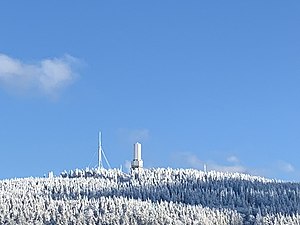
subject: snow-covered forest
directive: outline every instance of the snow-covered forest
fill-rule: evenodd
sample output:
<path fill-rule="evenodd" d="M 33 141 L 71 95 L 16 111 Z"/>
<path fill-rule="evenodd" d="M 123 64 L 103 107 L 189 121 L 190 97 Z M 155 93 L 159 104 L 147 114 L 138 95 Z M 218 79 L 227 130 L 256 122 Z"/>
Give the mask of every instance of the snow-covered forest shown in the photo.
<path fill-rule="evenodd" d="M 130 174 L 123 173 L 119 170 L 89 169 L 64 172 L 59 177 L 49 178 L 29 178 L 4 180 L 0 181 L 0 224 L 113 224 L 206 224 L 232 225 L 253 224 L 257 225 L 262 224 L 300 224 L 300 184 L 283 182 L 237 173 L 205 172 L 189 169 L 146 169 Z"/>

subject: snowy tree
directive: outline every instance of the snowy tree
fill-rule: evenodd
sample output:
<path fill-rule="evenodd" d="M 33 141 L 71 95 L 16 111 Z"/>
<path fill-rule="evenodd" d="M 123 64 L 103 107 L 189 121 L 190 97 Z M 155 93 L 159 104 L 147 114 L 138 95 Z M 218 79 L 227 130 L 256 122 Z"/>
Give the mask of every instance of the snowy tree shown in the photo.
<path fill-rule="evenodd" d="M 60 177 L 48 178 L 29 178 L 4 180 L 0 181 L 0 224 L 138 224 L 218 224 L 223 225 L 228 224 L 232 225 L 251 224 L 261 225 L 270 224 L 300 224 L 299 210 L 300 206 L 300 187 L 298 183 L 289 183 L 267 179 L 260 177 L 237 173 L 224 173 L 212 171 L 207 173 L 198 170 L 161 168 L 149 170 L 145 169 L 138 174 L 134 172 L 130 174 L 123 173 L 119 170 L 91 169 L 64 171 Z"/>

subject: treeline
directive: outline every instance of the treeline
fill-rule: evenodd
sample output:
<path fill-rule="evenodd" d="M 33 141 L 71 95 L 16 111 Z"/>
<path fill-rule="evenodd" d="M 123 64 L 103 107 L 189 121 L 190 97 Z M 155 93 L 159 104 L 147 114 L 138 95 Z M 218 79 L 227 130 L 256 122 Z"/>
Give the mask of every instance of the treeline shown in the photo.
<path fill-rule="evenodd" d="M 50 178 L 32 178 L 4 180 L 0 181 L 0 224 L 146 224 L 229 224 L 233 225 L 250 224 L 300 224 L 299 210 L 300 206 L 299 183 L 286 183 L 238 173 L 222 173 L 213 171 L 206 173 L 197 170 L 175 169 L 156 169 L 144 170 L 130 174 L 123 173 L 119 170 L 92 169 L 78 170 L 63 172 L 60 177 Z"/>

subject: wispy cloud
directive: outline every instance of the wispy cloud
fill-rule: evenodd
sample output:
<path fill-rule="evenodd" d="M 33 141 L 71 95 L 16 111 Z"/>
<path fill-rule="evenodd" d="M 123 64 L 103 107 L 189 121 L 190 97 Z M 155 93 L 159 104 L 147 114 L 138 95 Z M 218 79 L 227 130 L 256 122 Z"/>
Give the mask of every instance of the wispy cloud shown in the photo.
<path fill-rule="evenodd" d="M 209 160 L 203 160 L 199 159 L 196 155 L 188 152 L 183 152 L 185 153 L 180 153 L 180 158 L 183 162 L 186 165 L 196 169 L 203 169 L 205 164 L 208 170 L 214 170 L 224 172 L 233 172 L 248 173 L 252 172 L 250 170 L 240 164 L 240 160 L 235 156 L 229 156 L 226 160 L 229 165 L 217 163 L 213 161 Z"/>
<path fill-rule="evenodd" d="M 278 166 L 279 170 L 284 171 L 282 172 L 290 173 L 295 171 L 295 170 L 294 166 L 290 163 L 283 161 L 278 161 Z"/>
<path fill-rule="evenodd" d="M 296 168 L 291 163 L 284 161 L 280 160 L 274 163 L 270 162 L 263 167 L 255 168 L 249 167 L 242 164 L 240 159 L 235 155 L 231 155 L 224 159 L 221 163 L 213 161 L 214 160 L 201 159 L 193 153 L 189 152 L 179 152 L 176 156 L 177 161 L 180 160 L 180 165 L 202 170 L 205 164 L 208 171 L 213 170 L 223 172 L 236 172 L 245 173 L 253 175 L 265 176 L 272 177 L 278 177 L 278 175 L 283 173 L 291 175 L 292 174 L 296 174 L 297 172 Z"/>
<path fill-rule="evenodd" d="M 190 166 L 197 169 L 202 169 L 205 163 L 201 160 L 195 155 L 191 153 L 187 152 L 182 152 L 177 154 L 181 161 L 188 166 Z"/>
<path fill-rule="evenodd" d="M 250 173 L 251 175 L 251 171 L 245 167 L 241 165 L 223 165 L 214 163 L 210 163 L 208 167 L 208 169 L 213 170 L 224 172 L 233 172 L 246 173 Z"/>
<path fill-rule="evenodd" d="M 238 163 L 241 161 L 238 159 L 239 158 L 233 155 L 232 155 L 228 157 L 227 156 L 227 161 L 231 163 Z"/>
<path fill-rule="evenodd" d="M 0 53 L 0 82 L 2 86 L 10 90 L 21 92 L 37 91 L 44 94 L 53 96 L 58 94 L 56 93 L 68 85 L 73 81 L 76 76 L 75 67 L 79 64 L 79 60 L 69 55 L 66 55 L 60 58 L 53 58 L 43 59 L 39 61 L 32 63 L 27 63 L 19 59 L 13 58 L 7 55 Z"/>
<path fill-rule="evenodd" d="M 149 130 L 144 128 L 140 129 L 133 129 L 119 128 L 118 131 L 118 133 L 121 139 L 126 141 L 127 142 L 134 143 L 138 141 L 138 142 L 142 142 L 148 140 L 150 137 L 150 132 Z"/>
<path fill-rule="evenodd" d="M 126 172 L 130 172 L 131 166 L 131 162 L 128 160 L 127 159 L 124 163 L 124 168 Z"/>

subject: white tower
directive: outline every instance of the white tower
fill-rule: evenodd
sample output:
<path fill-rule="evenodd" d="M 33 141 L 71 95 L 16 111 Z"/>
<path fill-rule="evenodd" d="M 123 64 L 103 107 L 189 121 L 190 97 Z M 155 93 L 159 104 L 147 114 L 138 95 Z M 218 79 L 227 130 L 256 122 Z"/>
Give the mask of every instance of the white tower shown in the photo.
<path fill-rule="evenodd" d="M 134 144 L 134 158 L 131 164 L 131 169 L 142 169 L 143 167 L 143 162 L 141 158 L 141 144 L 137 142 L 137 143 Z"/>

